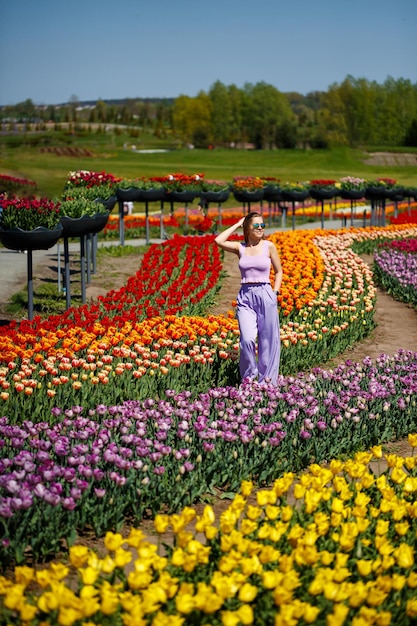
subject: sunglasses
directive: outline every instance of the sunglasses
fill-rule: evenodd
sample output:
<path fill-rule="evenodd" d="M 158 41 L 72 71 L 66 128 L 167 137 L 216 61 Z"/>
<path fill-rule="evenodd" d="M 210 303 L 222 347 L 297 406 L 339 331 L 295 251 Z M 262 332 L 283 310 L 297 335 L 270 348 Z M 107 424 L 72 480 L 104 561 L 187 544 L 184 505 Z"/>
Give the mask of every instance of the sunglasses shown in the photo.
<path fill-rule="evenodd" d="M 252 223 L 252 228 L 257 230 L 260 229 L 265 229 L 265 223 L 254 223 L 253 225 Z"/>

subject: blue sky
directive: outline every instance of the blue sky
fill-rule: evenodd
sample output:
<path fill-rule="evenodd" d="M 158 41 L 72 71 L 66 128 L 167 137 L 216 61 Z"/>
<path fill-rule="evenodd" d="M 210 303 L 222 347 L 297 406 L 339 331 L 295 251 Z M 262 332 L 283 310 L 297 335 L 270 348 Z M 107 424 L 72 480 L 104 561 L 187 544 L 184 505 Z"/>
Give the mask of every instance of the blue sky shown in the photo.
<path fill-rule="evenodd" d="M 417 0 L 212 0 L 202 3 L 191 0 L 4 0 L 0 7 L 0 105 L 16 104 L 30 98 L 36 104 L 55 104 L 66 102 L 74 95 L 80 100 L 138 97 L 176 97 L 181 94 L 196 96 L 200 90 L 207 91 L 216 80 L 241 88 L 247 83 L 267 82 L 283 92 L 296 91 L 303 94 L 317 90 L 327 90 L 331 84 L 342 82 L 347 75 L 383 83 L 387 77 L 408 79 L 417 84 Z"/>

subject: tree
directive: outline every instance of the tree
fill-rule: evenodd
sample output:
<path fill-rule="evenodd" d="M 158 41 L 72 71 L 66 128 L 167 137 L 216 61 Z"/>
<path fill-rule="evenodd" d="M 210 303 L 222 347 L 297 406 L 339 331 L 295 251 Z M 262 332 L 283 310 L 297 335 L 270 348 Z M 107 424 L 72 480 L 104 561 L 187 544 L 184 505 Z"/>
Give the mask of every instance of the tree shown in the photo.
<path fill-rule="evenodd" d="M 282 129 L 287 123 L 294 123 L 295 118 L 290 106 L 287 98 L 274 87 L 263 82 L 260 82 L 255 85 L 245 84 L 245 91 L 247 98 L 247 103 L 245 115 L 250 141 L 259 149 L 267 148 L 271 149 L 276 146 L 279 136 L 278 129 Z"/>
<path fill-rule="evenodd" d="M 223 145 L 231 143 L 231 130 L 234 125 L 232 103 L 230 93 L 227 87 L 219 81 L 216 81 L 209 90 L 209 96 L 211 103 L 211 122 L 212 134 L 214 143 Z"/>
<path fill-rule="evenodd" d="M 173 124 L 175 131 L 181 136 L 182 140 L 198 147 L 207 147 L 212 141 L 211 112 L 211 102 L 209 96 L 201 91 L 195 99 L 181 94 L 175 101 L 173 109 Z"/>
<path fill-rule="evenodd" d="M 99 123 L 105 123 L 108 121 L 107 118 L 107 105 L 102 99 L 98 99 L 96 103 L 95 109 L 96 111 L 96 118 Z"/>

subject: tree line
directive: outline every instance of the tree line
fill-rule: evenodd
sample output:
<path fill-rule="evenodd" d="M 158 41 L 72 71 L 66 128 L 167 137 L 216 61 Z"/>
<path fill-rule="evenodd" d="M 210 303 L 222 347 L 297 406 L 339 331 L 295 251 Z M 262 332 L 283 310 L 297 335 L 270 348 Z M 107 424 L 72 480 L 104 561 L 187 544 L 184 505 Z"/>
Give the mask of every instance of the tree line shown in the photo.
<path fill-rule="evenodd" d="M 273 86 L 264 82 L 246 84 L 241 88 L 216 81 L 207 92 L 201 91 L 194 97 L 183 95 L 168 99 L 129 99 L 105 101 L 80 102 L 76 96 L 72 96 L 68 103 L 60 105 L 37 106 L 29 99 L 22 103 L 0 108 L 2 125 L 24 121 L 41 125 L 52 124 L 58 129 L 61 123 L 126 126 L 134 137 L 143 132 L 152 133 L 161 138 L 173 136 L 184 144 L 190 144 L 202 148 L 213 146 L 238 147 L 250 145 L 258 149 L 307 147 L 318 148 L 368 145 L 391 146 L 417 146 L 417 85 L 406 79 L 387 78 L 383 84 L 347 75 L 343 82 L 332 84 L 326 92 L 317 91 L 303 95 L 295 92 L 283 93 Z"/>

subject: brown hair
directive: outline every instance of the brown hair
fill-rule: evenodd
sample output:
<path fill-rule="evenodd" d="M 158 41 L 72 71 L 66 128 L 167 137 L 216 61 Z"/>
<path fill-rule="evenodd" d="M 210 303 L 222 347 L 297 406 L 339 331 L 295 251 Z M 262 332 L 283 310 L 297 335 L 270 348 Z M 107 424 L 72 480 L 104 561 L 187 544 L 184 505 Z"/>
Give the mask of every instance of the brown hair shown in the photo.
<path fill-rule="evenodd" d="M 247 244 L 249 240 L 249 234 L 250 226 L 251 222 L 254 217 L 258 217 L 262 218 L 262 215 L 257 212 L 253 211 L 249 213 L 248 213 L 245 218 L 243 224 L 243 230 L 245 242 Z"/>

